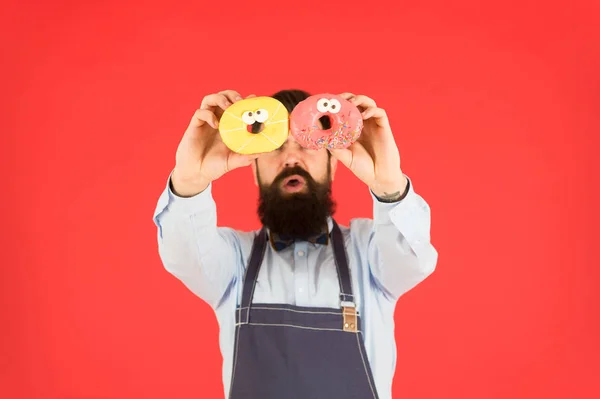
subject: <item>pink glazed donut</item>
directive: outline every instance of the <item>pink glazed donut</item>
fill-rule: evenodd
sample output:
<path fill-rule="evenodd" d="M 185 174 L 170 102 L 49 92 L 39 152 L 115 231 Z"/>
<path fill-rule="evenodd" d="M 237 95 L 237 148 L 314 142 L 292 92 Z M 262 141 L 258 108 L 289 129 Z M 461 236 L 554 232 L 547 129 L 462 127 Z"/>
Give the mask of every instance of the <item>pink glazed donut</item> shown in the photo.
<path fill-rule="evenodd" d="M 310 149 L 319 149 L 323 148 L 334 149 L 347 148 L 359 138 L 363 127 L 362 115 L 356 106 L 338 95 L 325 93 L 311 96 L 301 102 L 295 107 L 290 115 L 290 132 L 302 147 Z M 317 123 L 322 116 L 329 117 L 332 128 L 325 130 L 320 129 Z"/>

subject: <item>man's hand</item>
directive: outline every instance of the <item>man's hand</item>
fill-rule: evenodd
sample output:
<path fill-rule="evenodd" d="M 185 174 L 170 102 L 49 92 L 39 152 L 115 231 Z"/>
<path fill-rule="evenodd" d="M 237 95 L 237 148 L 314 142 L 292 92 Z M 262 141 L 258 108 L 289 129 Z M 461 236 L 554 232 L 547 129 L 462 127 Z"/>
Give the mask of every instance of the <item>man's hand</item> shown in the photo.
<path fill-rule="evenodd" d="M 347 167 L 362 181 L 366 184 L 377 197 L 385 201 L 393 201 L 399 199 L 405 191 L 408 181 L 401 170 L 399 152 L 393 136 L 385 110 L 378 108 L 374 100 L 363 95 L 355 95 L 351 93 L 343 93 L 339 95 L 348 100 L 358 107 L 361 112 L 364 122 L 363 130 L 358 140 L 346 149 L 330 149 L 331 154 Z"/>
<path fill-rule="evenodd" d="M 227 90 L 217 93 L 208 95 L 203 99 L 200 107 L 194 114 L 183 136 L 176 153 L 176 164 L 171 177 L 173 189 L 180 196 L 189 197 L 197 194 L 204 190 L 210 183 L 229 171 L 244 166 L 250 165 L 253 160 L 259 157 L 259 154 L 245 155 L 235 153 L 225 146 L 218 131 L 218 123 L 224 111 L 233 103 L 243 99 L 237 91 Z"/>

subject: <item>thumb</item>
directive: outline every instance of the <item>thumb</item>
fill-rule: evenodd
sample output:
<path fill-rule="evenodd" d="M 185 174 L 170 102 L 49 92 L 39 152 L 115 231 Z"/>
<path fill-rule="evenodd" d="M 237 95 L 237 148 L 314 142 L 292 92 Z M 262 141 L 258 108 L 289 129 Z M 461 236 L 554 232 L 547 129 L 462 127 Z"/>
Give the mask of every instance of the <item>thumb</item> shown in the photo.
<path fill-rule="evenodd" d="M 230 171 L 238 168 L 247 166 L 251 164 L 254 160 L 259 158 L 263 154 L 242 154 L 231 152 L 228 161 L 228 170 Z"/>
<path fill-rule="evenodd" d="M 347 148 L 343 149 L 329 149 L 330 153 L 343 164 L 347 167 L 350 168 L 353 158 L 353 154 L 351 150 Z"/>

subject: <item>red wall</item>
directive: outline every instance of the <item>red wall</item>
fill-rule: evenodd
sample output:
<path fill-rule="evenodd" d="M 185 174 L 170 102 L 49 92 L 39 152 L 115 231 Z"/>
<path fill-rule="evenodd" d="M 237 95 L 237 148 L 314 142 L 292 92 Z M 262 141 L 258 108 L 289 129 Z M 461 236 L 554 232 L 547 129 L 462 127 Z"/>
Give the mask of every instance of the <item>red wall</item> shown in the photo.
<path fill-rule="evenodd" d="M 529 0 L 498 2 L 463 1 L 429 1 L 409 2 L 323 3 L 276 1 L 237 4 L 230 2 L 123 2 L 11 1 L 2 3 L 2 93 L 0 97 L 1 259 L 0 397 L 7 398 L 210 398 L 222 396 L 217 324 L 210 309 L 163 270 L 157 252 L 152 213 L 173 163 L 176 145 L 203 95 L 230 87 L 245 94 L 268 94 L 283 88 L 362 93 L 374 98 L 389 114 L 402 157 L 403 168 L 432 208 L 432 239 L 440 255 L 436 273 L 400 300 L 397 310 L 398 363 L 393 393 L 399 398 L 599 398 L 600 310 L 598 247 L 598 136 L 600 132 L 599 2 L 563 1 L 549 5 Z M 232 172 L 214 185 L 220 223 L 242 229 L 257 228 L 255 191 L 249 168 Z M 338 221 L 345 224 L 353 217 L 371 217 L 371 204 L 367 189 L 342 166 L 333 187 L 339 204 Z"/>

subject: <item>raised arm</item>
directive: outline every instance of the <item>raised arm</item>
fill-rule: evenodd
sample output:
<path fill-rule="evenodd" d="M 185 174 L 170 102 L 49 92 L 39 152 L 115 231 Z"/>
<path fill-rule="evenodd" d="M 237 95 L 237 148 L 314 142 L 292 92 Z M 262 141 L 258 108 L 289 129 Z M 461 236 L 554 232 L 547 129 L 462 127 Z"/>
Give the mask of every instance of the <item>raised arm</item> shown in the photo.
<path fill-rule="evenodd" d="M 396 299 L 424 279 L 435 269 L 438 255 L 430 240 L 430 209 L 424 199 L 415 192 L 411 181 L 402 171 L 400 165 L 400 156 L 385 110 L 379 107 L 374 100 L 366 96 L 344 93 L 340 95 L 357 105 L 363 117 L 364 126 L 359 139 L 349 147 L 344 149 L 332 149 L 331 153 L 354 173 L 363 182 L 369 187 L 374 202 L 373 221 L 358 220 L 354 223 L 364 223 L 357 231 L 361 231 L 361 239 L 367 241 L 360 244 L 368 251 L 370 271 L 374 279 L 387 295 Z"/>
<path fill-rule="evenodd" d="M 236 277 L 242 274 L 239 268 L 244 266 L 241 260 L 240 233 L 230 228 L 218 227 L 216 205 L 211 194 L 212 183 L 226 173 L 237 168 L 249 165 L 259 155 L 242 155 L 231 152 L 222 141 L 218 132 L 218 122 L 225 109 L 242 98 L 237 92 L 229 90 L 206 96 L 192 118 L 177 149 L 176 164 L 160 197 L 153 218 L 157 228 L 158 248 L 161 259 L 165 268 L 184 283 L 190 290 L 214 307 L 218 306 L 223 295 Z"/>

